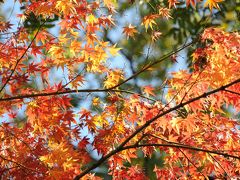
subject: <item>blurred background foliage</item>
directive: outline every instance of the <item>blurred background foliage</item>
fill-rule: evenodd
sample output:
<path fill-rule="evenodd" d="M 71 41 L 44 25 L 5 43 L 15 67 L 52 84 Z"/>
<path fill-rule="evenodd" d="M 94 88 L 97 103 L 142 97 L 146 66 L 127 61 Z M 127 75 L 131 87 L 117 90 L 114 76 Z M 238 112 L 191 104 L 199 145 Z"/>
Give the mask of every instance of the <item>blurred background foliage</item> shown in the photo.
<path fill-rule="evenodd" d="M 161 56 L 194 39 L 206 28 L 211 26 L 220 27 L 228 31 L 237 31 L 240 27 L 240 1 L 230 0 L 219 3 L 220 7 L 220 10 L 215 9 L 211 12 L 208 7 L 204 7 L 204 3 L 198 3 L 195 8 L 190 5 L 187 9 L 184 1 L 177 5 L 177 8 L 173 8 L 171 11 L 171 19 L 158 18 L 157 25 L 154 25 L 153 31 L 160 31 L 162 34 L 160 38 L 154 43 L 152 43 L 151 38 L 152 33 L 150 27 L 147 32 L 141 25 L 141 20 L 135 22 L 134 19 L 138 16 L 140 20 L 146 15 L 158 13 L 159 7 L 168 7 L 167 1 L 152 0 L 144 1 L 135 1 L 126 1 L 119 3 L 118 19 L 125 19 L 127 12 L 132 11 L 134 12 L 130 21 L 134 26 L 138 27 L 138 33 L 134 39 L 119 38 L 119 39 L 113 43 L 117 43 L 119 47 L 123 48 L 122 52 L 129 63 L 129 68 L 133 74 L 135 72 L 139 69 L 150 62 L 160 59 Z M 156 65 L 153 71 L 148 71 L 137 77 L 139 85 L 143 81 L 147 83 L 151 83 L 155 87 L 160 85 L 162 80 L 164 79 L 168 70 L 175 61 L 168 60 Z M 186 58 L 186 65 L 189 67 L 191 60 L 190 56 L 193 50 L 197 46 L 193 46 L 178 54 L 177 55 L 177 59 L 182 58 Z M 118 23 L 116 27 L 122 27 L 127 25 L 127 23 L 124 24 Z M 147 54 L 146 49 L 151 48 L 149 55 L 149 58 L 146 58 Z M 110 32 L 105 32 L 107 37 L 111 40 Z M 178 64 L 175 66 L 185 66 L 182 64 Z M 185 53 L 187 57 L 183 57 Z"/>

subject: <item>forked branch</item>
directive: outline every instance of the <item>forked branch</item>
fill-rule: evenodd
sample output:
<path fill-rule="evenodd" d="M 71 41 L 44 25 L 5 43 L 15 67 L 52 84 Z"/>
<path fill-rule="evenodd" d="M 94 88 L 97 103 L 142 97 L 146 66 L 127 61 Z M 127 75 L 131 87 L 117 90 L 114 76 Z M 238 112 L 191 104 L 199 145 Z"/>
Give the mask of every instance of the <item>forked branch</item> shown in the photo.
<path fill-rule="evenodd" d="M 240 83 L 240 77 L 239 79 L 213 90 L 202 94 L 202 95 L 196 97 L 189 100 L 185 102 L 182 102 L 174 107 L 171 108 L 160 113 L 156 116 L 148 121 L 143 125 L 137 129 L 136 129 L 134 133 L 133 133 L 121 143 L 118 147 L 111 151 L 106 155 L 104 156 L 98 161 L 85 170 L 80 174 L 75 177 L 75 180 L 77 180 L 79 179 L 91 171 L 96 168 L 104 162 L 109 158 L 119 152 L 123 150 L 125 150 L 125 148 L 135 148 L 131 146 L 125 146 L 128 142 L 140 132 L 141 132 L 151 124 L 159 118 L 169 113 L 179 109 L 180 108 L 184 107 L 184 106 L 201 99 L 204 98 L 205 98 L 213 94 L 218 92 L 223 91 L 227 88 L 235 84 Z M 228 153 L 223 153 L 216 151 L 215 152 L 215 153 L 221 155 L 230 157 L 238 159 L 240 159 L 240 157 L 227 154 Z M 189 149 L 190 147 L 191 146 L 188 146 L 178 147 L 182 145 L 170 144 L 169 144 L 163 146 L 174 147 Z M 206 150 L 198 148 L 195 148 L 191 147 L 191 149 L 196 151 L 200 151 L 212 153 L 215 151 L 209 152 L 211 150 Z"/>

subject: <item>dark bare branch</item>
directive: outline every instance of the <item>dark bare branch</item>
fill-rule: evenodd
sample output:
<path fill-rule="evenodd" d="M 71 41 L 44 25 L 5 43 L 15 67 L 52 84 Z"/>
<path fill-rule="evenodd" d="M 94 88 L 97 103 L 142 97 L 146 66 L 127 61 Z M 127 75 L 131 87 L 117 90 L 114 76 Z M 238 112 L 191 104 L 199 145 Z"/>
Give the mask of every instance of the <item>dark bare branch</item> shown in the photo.
<path fill-rule="evenodd" d="M 101 159 L 91 166 L 85 170 L 80 174 L 75 177 L 75 180 L 77 180 L 79 179 L 100 165 L 104 162 L 109 158 L 115 154 L 123 150 L 125 150 L 124 148 L 128 147 L 128 149 L 131 148 L 135 148 L 131 146 L 125 146 L 128 142 L 140 132 L 141 132 L 152 123 L 158 119 L 159 118 L 184 106 L 203 98 L 205 98 L 220 91 L 224 91 L 227 88 L 235 84 L 240 83 L 240 77 L 239 79 L 213 90 L 202 94 L 203 95 L 198 96 L 187 101 L 179 104 L 174 107 L 171 108 L 160 113 L 156 116 L 148 121 L 143 125 L 137 129 L 127 138 L 115 149 L 110 152 L 106 155 L 101 158 Z M 198 148 L 193 147 L 190 149 L 198 151 L 202 150 L 203 152 L 207 152 L 211 153 L 215 152 L 215 154 L 217 154 L 234 158 L 239 159 L 240 159 L 240 157 L 217 151 L 206 150 Z M 162 146 L 176 147 L 188 149 L 190 148 L 188 146 L 184 146 L 173 144 L 166 144 Z"/>

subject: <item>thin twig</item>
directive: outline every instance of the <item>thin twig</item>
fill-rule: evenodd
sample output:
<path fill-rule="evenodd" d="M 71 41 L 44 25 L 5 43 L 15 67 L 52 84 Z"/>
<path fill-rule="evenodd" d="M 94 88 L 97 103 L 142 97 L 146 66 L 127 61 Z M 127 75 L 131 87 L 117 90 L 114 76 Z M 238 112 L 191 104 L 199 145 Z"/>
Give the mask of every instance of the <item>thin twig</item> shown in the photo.
<path fill-rule="evenodd" d="M 221 155 L 225 157 L 229 157 L 240 160 L 240 156 L 237 156 L 226 153 L 223 153 L 219 151 L 204 149 L 192 146 L 183 145 L 171 144 L 164 144 L 153 143 L 149 144 L 138 144 L 126 146 L 122 148 L 118 152 L 129 149 L 137 148 L 142 147 L 154 146 L 157 147 L 166 147 L 179 148 L 191 150 L 196 151 L 204 152 L 214 154 Z"/>
<path fill-rule="evenodd" d="M 92 165 L 74 178 L 76 180 L 80 179 L 82 177 L 100 165 L 113 155 L 121 151 L 126 149 L 126 147 L 131 148 L 137 148 L 134 146 L 125 146 L 128 142 L 140 132 L 141 132 L 151 124 L 159 118 L 176 110 L 200 99 L 205 98 L 220 91 L 222 91 L 227 88 L 235 84 L 240 83 L 240 78 L 236 80 L 218 88 L 208 92 L 204 93 L 201 95 L 184 102 L 177 105 L 176 106 L 164 111 L 148 121 L 143 125 L 137 129 L 128 137 L 115 149 L 111 151 L 106 155 L 102 157 L 99 161 Z M 176 147 L 188 149 L 191 149 L 197 151 L 209 152 L 210 153 L 222 155 L 226 157 L 230 157 L 238 159 L 240 159 L 240 157 L 217 151 L 208 150 L 194 147 L 185 146 L 173 144 L 161 144 L 161 146 Z M 159 146 L 159 144 L 151 144 L 152 147 L 154 145 Z M 142 146 L 144 145 L 140 145 L 138 146 Z"/>
<path fill-rule="evenodd" d="M 40 31 L 41 27 L 43 26 L 45 22 L 43 22 L 39 27 L 33 38 L 28 46 L 23 53 L 20 58 L 18 58 L 14 67 L 6 81 L 3 85 L 0 90 L 0 94 L 2 91 L 11 79 L 11 78 L 15 72 L 18 65 L 23 58 L 26 54 L 28 50 L 29 50 L 37 36 Z"/>
<path fill-rule="evenodd" d="M 236 92 L 226 89 L 224 89 L 224 91 L 234 94 L 239 95 L 240 97 L 240 93 Z"/>
<path fill-rule="evenodd" d="M 21 167 L 28 170 L 39 173 L 40 172 L 36 170 L 25 166 L 25 165 L 22 164 L 17 162 L 10 159 L 5 158 L 4 156 L 0 155 L 0 158 L 4 160 L 5 161 L 7 161 L 15 164 L 19 167 Z"/>
<path fill-rule="evenodd" d="M 131 76 L 120 83 L 110 88 L 110 89 L 114 89 L 118 87 L 139 75 L 155 65 L 160 63 L 172 56 L 172 55 L 177 53 L 188 47 L 192 45 L 197 41 L 195 40 L 193 40 L 193 41 L 189 43 L 184 46 L 182 46 L 178 48 L 176 49 L 178 50 L 172 51 L 162 56 L 160 59 L 153 62 L 147 65 L 137 72 Z"/>
<path fill-rule="evenodd" d="M 28 94 L 26 94 L 15 96 L 3 98 L 0 98 L 0 102 L 2 101 L 6 101 L 20 99 L 37 97 L 44 96 L 48 96 L 57 95 L 74 93 L 87 92 L 87 93 L 92 92 L 104 92 L 113 91 L 117 88 L 139 75 L 148 69 L 157 64 L 162 62 L 167 59 L 174 54 L 178 52 L 179 52 L 195 43 L 197 41 L 193 41 L 181 47 L 176 50 L 164 55 L 160 59 L 153 62 L 147 65 L 143 68 L 131 76 L 120 83 L 110 88 L 104 89 L 88 89 L 76 90 L 58 91 L 47 93 Z M 6 85 L 4 85 L 3 89 Z"/>
<path fill-rule="evenodd" d="M 34 150 L 32 149 L 28 143 L 21 139 L 9 130 L 5 128 L 0 124 L 0 128 L 1 126 L 3 130 L 8 132 L 8 133 L 19 141 L 22 142 L 35 156 L 41 163 L 43 163 L 38 156 L 35 155 L 37 154 L 34 154 Z"/>
<path fill-rule="evenodd" d="M 231 178 L 228 174 L 226 170 L 225 170 L 221 164 L 222 163 L 219 163 L 217 159 L 209 153 L 208 153 L 210 157 L 214 160 L 225 173 L 229 178 L 230 180 Z"/>
<path fill-rule="evenodd" d="M 184 156 L 188 161 L 189 162 L 196 168 L 197 172 L 199 172 L 205 179 L 209 179 L 200 171 L 198 171 L 199 169 L 187 156 L 180 148 L 177 148 Z"/>

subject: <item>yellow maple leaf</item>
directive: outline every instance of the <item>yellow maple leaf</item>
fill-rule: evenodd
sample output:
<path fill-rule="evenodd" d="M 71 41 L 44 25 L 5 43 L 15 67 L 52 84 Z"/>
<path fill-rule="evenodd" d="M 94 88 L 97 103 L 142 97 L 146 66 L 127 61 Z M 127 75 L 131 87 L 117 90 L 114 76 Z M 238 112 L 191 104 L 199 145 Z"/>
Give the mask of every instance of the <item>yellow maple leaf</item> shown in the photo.
<path fill-rule="evenodd" d="M 109 51 L 112 56 L 117 56 L 120 49 L 121 51 L 121 48 L 116 48 L 116 44 L 113 46 L 108 48 Z"/>
<path fill-rule="evenodd" d="M 87 17 L 86 22 L 87 20 L 88 24 L 92 25 L 98 22 L 98 19 L 92 14 L 91 14 Z"/>
<path fill-rule="evenodd" d="M 98 106 L 100 103 L 100 101 L 98 97 L 94 97 L 96 98 L 93 98 L 92 103 L 93 106 Z"/>
<path fill-rule="evenodd" d="M 77 37 L 79 36 L 79 32 L 75 31 L 72 29 L 70 29 L 70 32 L 72 36 Z"/>
<path fill-rule="evenodd" d="M 172 127 L 178 135 L 179 133 L 180 135 L 180 125 L 179 127 L 180 120 L 175 118 L 173 118 L 170 122 L 172 126 Z"/>
<path fill-rule="evenodd" d="M 101 114 L 103 115 L 95 115 L 92 120 L 93 120 L 93 123 L 97 126 L 102 127 L 110 125 L 109 124 L 109 123 L 106 118 L 105 115 L 106 114 Z"/>
<path fill-rule="evenodd" d="M 64 45 L 68 43 L 67 42 L 71 39 L 69 38 L 68 37 L 67 39 L 66 34 L 62 34 L 64 35 L 60 35 L 58 39 L 59 39 L 59 43 Z"/>
<path fill-rule="evenodd" d="M 34 108 L 39 107 L 36 101 L 31 101 L 28 105 L 29 107 L 33 107 Z"/>
<path fill-rule="evenodd" d="M 118 5 L 116 0 L 103 0 L 104 5 L 108 7 L 108 8 L 113 7 L 117 7 L 117 5 Z"/>
<path fill-rule="evenodd" d="M 81 42 L 77 41 L 78 40 L 73 40 L 71 43 L 69 49 L 70 47 L 70 53 L 74 56 L 76 55 L 74 54 L 80 52 L 81 46 Z"/>
<path fill-rule="evenodd" d="M 51 46 L 48 52 L 52 57 L 62 57 L 62 54 L 64 51 L 61 47 L 53 45 L 54 46 Z"/>
<path fill-rule="evenodd" d="M 55 8 L 61 12 L 65 14 L 75 14 L 76 12 L 76 10 L 73 4 L 73 3 L 68 0 L 60 0 L 62 1 L 57 1 L 56 4 Z"/>
<path fill-rule="evenodd" d="M 50 156 L 48 155 L 44 155 L 46 156 L 41 156 L 39 159 L 50 167 L 54 167 L 53 166 L 54 163 L 52 161 Z"/>
<path fill-rule="evenodd" d="M 219 7 L 218 3 L 224 1 L 222 0 L 207 0 L 204 6 L 206 7 L 207 5 L 211 11 L 213 7 L 219 9 L 221 8 Z"/>
<path fill-rule="evenodd" d="M 104 82 L 104 86 L 105 88 L 109 88 L 113 87 L 119 83 L 119 81 L 123 79 L 124 78 L 123 73 L 121 70 L 113 70 L 115 71 L 110 71 L 107 77 L 107 78 Z"/>
<path fill-rule="evenodd" d="M 160 15 L 152 14 L 154 15 L 149 15 L 144 17 L 142 23 L 145 27 L 146 31 L 148 31 L 146 30 L 150 27 L 152 30 L 153 28 L 154 23 L 156 25 L 155 19 Z"/>

